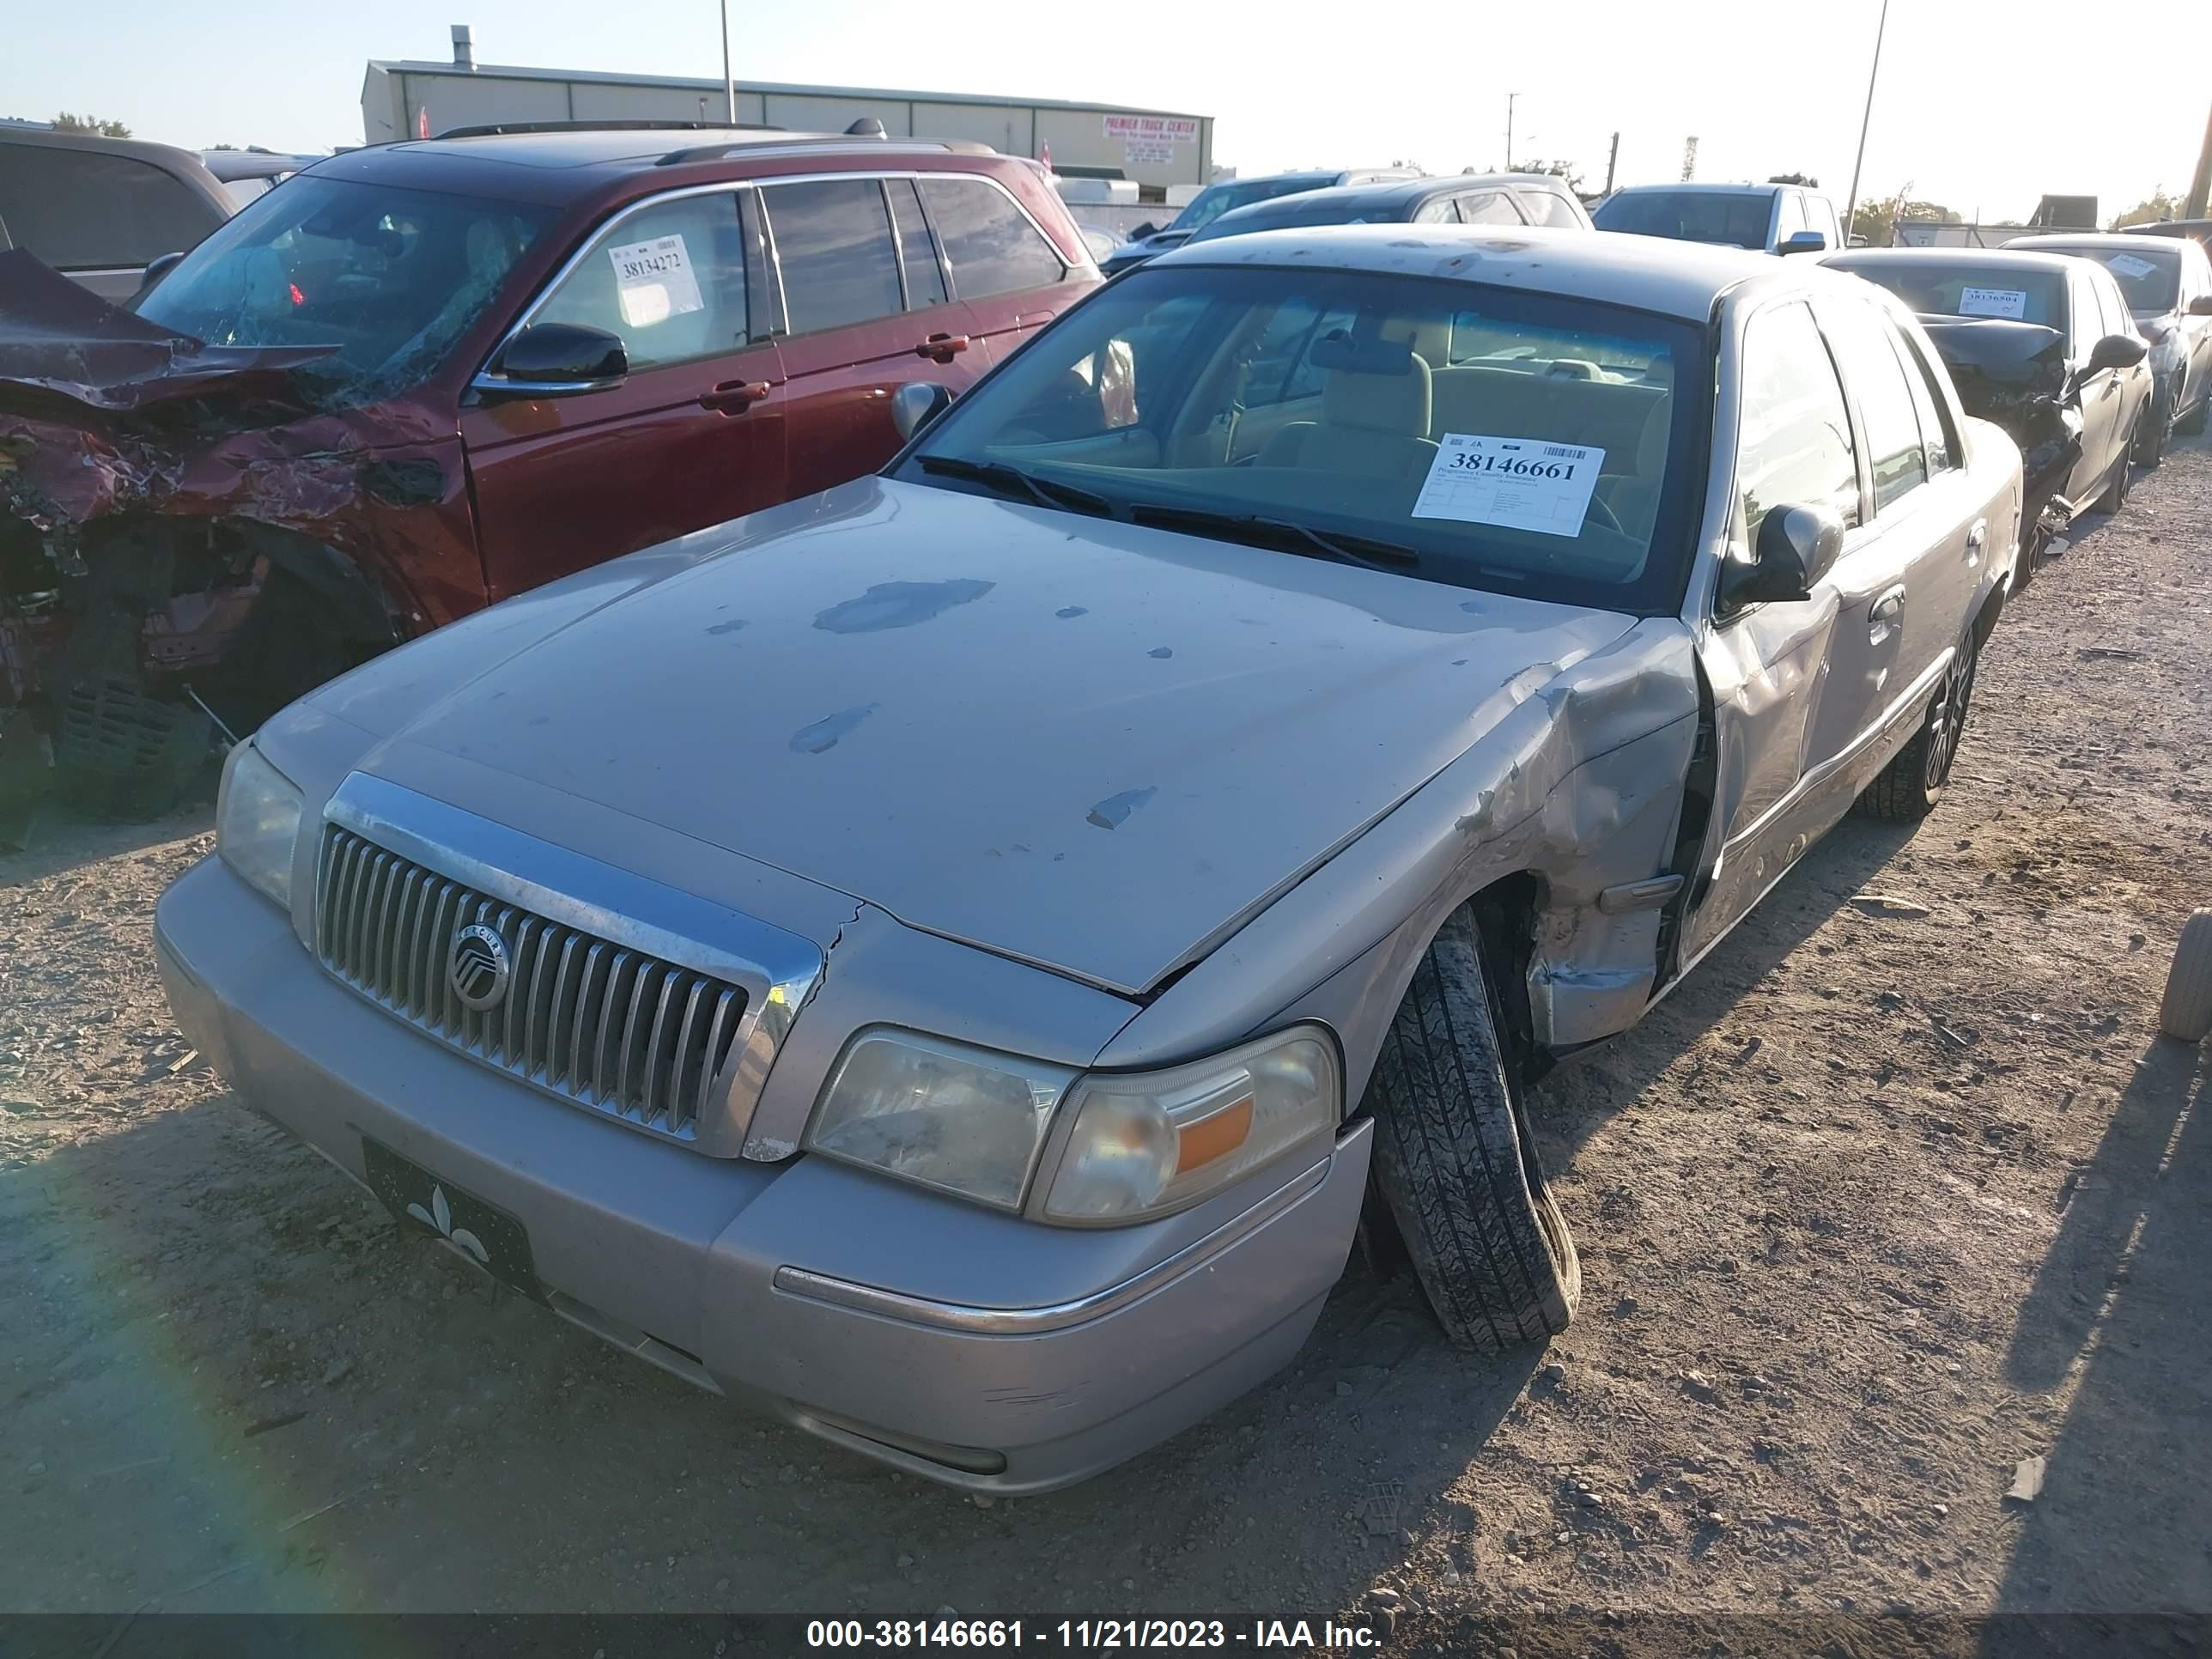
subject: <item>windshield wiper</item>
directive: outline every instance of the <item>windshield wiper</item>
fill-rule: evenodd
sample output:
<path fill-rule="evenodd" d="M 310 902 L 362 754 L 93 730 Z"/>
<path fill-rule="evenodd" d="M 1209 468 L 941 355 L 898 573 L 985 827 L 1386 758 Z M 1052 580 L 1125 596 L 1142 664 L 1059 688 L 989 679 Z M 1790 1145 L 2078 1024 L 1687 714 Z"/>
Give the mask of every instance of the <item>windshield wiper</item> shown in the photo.
<path fill-rule="evenodd" d="M 1079 487 L 1038 477 L 1006 463 L 976 461 L 957 456 L 927 454 L 915 457 L 915 464 L 927 472 L 969 480 L 994 487 L 1003 493 L 1026 497 L 1043 506 L 1072 509 L 1102 516 L 1112 516 L 1112 505 L 1104 495 Z"/>
<path fill-rule="evenodd" d="M 1380 570 L 1413 568 L 1422 562 L 1420 554 L 1394 543 L 1355 534 L 1321 531 L 1296 521 L 1172 504 L 1133 503 L 1127 511 L 1131 521 L 1158 527 L 1187 529 L 1218 534 L 1251 544 Z"/>

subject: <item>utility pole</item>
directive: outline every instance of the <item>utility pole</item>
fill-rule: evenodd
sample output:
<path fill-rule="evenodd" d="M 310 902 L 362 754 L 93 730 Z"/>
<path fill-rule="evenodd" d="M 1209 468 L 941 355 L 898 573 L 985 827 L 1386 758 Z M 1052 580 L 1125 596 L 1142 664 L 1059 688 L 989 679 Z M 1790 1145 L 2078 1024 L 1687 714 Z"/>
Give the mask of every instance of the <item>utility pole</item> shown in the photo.
<path fill-rule="evenodd" d="M 1514 122 L 1514 106 L 1518 94 L 1510 91 L 1508 94 L 1508 110 L 1505 131 L 1505 155 L 1502 171 L 1511 172 L 1514 167 L 1514 147 L 1513 141 Z"/>
<path fill-rule="evenodd" d="M 1850 193 L 1844 218 L 1844 223 L 1847 234 L 1854 216 L 1879 67 L 1889 0 L 1882 0 L 1862 125 Z"/>
<path fill-rule="evenodd" d="M 2212 198 L 2212 114 L 2208 114 L 2206 133 L 2183 215 L 2186 218 L 2201 218 L 2206 216 L 2209 198 Z"/>
<path fill-rule="evenodd" d="M 720 19 L 726 102 L 726 120 L 732 128 L 737 126 L 737 109 L 732 67 L 728 15 L 728 0 L 720 0 Z"/>
<path fill-rule="evenodd" d="M 1620 135 L 1618 131 L 1612 135 L 1605 185 L 1605 194 L 1609 197 L 1613 190 Z"/>

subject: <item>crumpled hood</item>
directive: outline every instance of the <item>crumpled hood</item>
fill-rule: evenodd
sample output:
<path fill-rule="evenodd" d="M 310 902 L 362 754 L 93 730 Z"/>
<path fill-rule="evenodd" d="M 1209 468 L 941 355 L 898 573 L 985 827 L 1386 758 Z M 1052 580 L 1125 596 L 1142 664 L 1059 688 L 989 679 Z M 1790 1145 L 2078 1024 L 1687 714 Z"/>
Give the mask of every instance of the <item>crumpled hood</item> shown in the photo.
<path fill-rule="evenodd" d="M 1632 620 L 872 477 L 733 526 L 736 540 L 703 557 L 715 532 L 618 562 L 495 610 L 358 670 L 312 701 L 357 726 L 566 792 L 869 901 L 908 923 L 1127 992 L 1154 986 L 1419 787 L 1563 668 L 1628 631 Z M 497 801 L 454 803 L 497 817 Z"/>

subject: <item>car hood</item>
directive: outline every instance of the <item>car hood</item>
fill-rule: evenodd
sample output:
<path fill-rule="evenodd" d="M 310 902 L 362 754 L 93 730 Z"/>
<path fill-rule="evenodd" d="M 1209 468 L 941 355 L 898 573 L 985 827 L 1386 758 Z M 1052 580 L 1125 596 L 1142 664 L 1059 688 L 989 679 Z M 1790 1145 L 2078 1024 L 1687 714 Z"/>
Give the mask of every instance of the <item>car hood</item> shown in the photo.
<path fill-rule="evenodd" d="M 576 796 L 845 892 L 917 927 L 1126 993 L 1142 992 L 1202 951 L 1419 787 L 1561 671 L 1629 630 L 1632 617 L 1543 604 L 919 485 L 871 478 L 633 559 L 511 603 L 371 664 L 315 697 L 326 711 L 402 745 L 421 745 Z M 454 803 L 498 817 L 498 801 Z"/>

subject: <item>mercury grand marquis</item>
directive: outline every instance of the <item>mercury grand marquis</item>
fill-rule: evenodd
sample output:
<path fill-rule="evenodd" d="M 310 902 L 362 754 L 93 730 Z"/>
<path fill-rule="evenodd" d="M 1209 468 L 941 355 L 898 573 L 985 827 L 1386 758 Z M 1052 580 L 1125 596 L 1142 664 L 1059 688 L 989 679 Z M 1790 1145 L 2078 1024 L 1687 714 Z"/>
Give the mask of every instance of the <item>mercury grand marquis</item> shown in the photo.
<path fill-rule="evenodd" d="M 1545 1340 L 1575 1311 L 1577 1258 L 1529 1134 L 1528 1085 L 1555 1060 L 1632 1025 L 1849 809 L 1917 818 L 1942 792 L 2017 552 L 2021 456 L 2002 433 L 1967 416 L 1912 317 L 1874 286 L 1797 261 L 1583 233 L 1378 226 L 1265 234 L 1172 252 L 1073 307 L 956 404 L 919 382 L 894 394 L 907 445 L 882 473 L 589 569 L 396 650 L 289 706 L 228 758 L 215 854 L 181 877 L 158 908 L 159 955 L 181 1027 L 238 1089 L 417 1228 L 550 1309 L 684 1377 L 858 1452 L 975 1492 L 1031 1492 L 1081 1479 L 1164 1440 L 1289 1361 L 1342 1271 L 1370 1189 L 1448 1337 L 1481 1349 Z"/>

